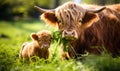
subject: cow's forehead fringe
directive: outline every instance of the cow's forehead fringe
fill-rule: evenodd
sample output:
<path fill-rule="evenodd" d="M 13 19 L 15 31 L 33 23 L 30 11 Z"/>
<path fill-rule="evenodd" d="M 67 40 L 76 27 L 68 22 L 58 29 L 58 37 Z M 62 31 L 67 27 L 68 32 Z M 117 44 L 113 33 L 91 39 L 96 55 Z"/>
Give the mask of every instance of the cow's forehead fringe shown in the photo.
<path fill-rule="evenodd" d="M 72 2 L 68 2 L 66 3 L 65 3 L 57 8 L 72 8 L 73 6 L 76 7 L 78 5 Z"/>
<path fill-rule="evenodd" d="M 63 10 L 68 9 L 70 9 L 77 8 L 78 10 L 81 9 L 79 10 L 83 9 L 81 5 L 80 7 L 80 5 L 73 2 L 69 2 L 65 3 L 54 10 L 56 10 L 57 11 L 61 9 Z"/>
<path fill-rule="evenodd" d="M 71 15 L 74 19 L 74 16 L 81 16 L 81 17 L 84 16 L 85 10 L 86 9 L 84 9 L 78 4 L 72 2 L 68 2 L 64 4 L 55 9 L 55 14 L 59 19 L 60 17 L 60 15 L 63 14 L 63 16 L 70 14 L 68 15 Z M 67 13 L 67 14 L 66 15 L 66 13 Z M 81 15 L 81 14 L 82 14 L 83 15 Z M 62 16 L 62 18 L 63 18 L 63 17 Z M 75 17 L 75 18 L 76 18 L 77 17 Z"/>

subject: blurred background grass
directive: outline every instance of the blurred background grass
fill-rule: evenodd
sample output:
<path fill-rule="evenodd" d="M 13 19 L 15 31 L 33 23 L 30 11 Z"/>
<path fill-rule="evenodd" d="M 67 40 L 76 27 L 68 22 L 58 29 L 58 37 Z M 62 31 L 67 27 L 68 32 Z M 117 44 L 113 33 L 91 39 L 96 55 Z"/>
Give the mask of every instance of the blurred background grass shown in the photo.
<path fill-rule="evenodd" d="M 43 8 L 52 9 L 50 8 L 55 8 L 60 5 L 66 2 L 71 1 L 81 4 L 85 3 L 88 4 L 96 4 L 100 5 L 113 4 L 120 3 L 120 0 L 0 0 L 0 20 L 12 20 L 16 21 L 21 20 L 27 20 L 38 19 L 40 14 L 41 13 L 38 13 L 35 9 L 34 11 L 34 6 L 37 5 Z"/>
<path fill-rule="evenodd" d="M 26 41 L 31 41 L 30 34 L 30 33 L 39 31 L 40 30 L 48 30 L 53 32 L 57 30 L 57 29 L 54 28 L 45 24 L 43 21 L 41 21 L 39 17 L 41 15 L 35 9 L 34 11 L 34 6 L 37 5 L 41 7 L 49 9 L 54 8 L 68 1 L 73 1 L 82 4 L 82 3 L 91 4 L 105 5 L 108 4 L 120 3 L 120 0 L 0 0 L 0 71 L 50 71 L 48 70 L 55 71 L 119 71 L 120 69 L 120 57 L 116 58 L 113 58 L 107 54 L 104 54 L 100 56 L 90 55 L 86 57 L 79 61 L 80 60 L 72 60 L 74 59 L 69 60 L 61 61 L 59 51 L 59 43 L 57 42 L 52 43 L 50 50 L 51 51 L 50 58 L 47 60 L 40 59 L 36 58 L 37 60 L 36 62 L 32 62 L 30 63 L 21 61 L 18 57 L 19 51 L 21 47 L 21 44 Z"/>

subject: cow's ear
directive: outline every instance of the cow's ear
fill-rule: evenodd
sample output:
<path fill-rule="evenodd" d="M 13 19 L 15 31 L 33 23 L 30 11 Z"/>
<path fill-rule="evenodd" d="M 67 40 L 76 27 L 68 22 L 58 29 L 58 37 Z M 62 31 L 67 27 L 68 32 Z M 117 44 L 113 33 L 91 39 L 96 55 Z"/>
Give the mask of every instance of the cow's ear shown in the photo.
<path fill-rule="evenodd" d="M 96 13 L 86 12 L 86 13 L 82 21 L 84 27 L 87 28 L 91 26 L 94 22 L 98 21 L 98 15 Z"/>
<path fill-rule="evenodd" d="M 47 25 L 48 24 L 49 24 L 53 26 L 56 26 L 57 20 L 57 18 L 55 16 L 55 12 L 46 12 L 41 15 L 41 19 L 45 21 Z"/>
<path fill-rule="evenodd" d="M 37 37 L 36 33 L 31 33 L 30 37 L 31 37 L 32 40 L 38 40 L 38 35 Z"/>

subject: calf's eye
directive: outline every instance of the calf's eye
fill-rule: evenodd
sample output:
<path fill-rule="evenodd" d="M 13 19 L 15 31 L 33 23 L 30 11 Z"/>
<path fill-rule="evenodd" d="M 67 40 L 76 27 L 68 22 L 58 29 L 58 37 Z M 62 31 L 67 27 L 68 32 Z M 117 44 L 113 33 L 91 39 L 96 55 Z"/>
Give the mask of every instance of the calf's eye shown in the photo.
<path fill-rule="evenodd" d="M 37 40 L 40 42 L 42 42 L 42 40 L 40 39 Z"/>

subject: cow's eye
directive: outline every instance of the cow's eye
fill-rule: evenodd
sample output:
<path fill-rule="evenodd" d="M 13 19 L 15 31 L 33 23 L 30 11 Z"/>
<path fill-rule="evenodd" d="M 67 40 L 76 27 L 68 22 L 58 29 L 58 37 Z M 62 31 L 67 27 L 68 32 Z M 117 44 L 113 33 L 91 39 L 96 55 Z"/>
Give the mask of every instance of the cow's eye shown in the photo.
<path fill-rule="evenodd" d="M 80 20 L 77 22 L 82 23 L 82 19 L 78 19 Z"/>
<path fill-rule="evenodd" d="M 61 19 L 60 21 L 59 19 L 58 24 L 61 25 L 62 23 Z"/>
<path fill-rule="evenodd" d="M 59 20 L 58 23 L 61 23 L 63 21 Z"/>
<path fill-rule="evenodd" d="M 78 22 L 81 26 L 82 24 L 82 19 L 78 20 Z"/>

